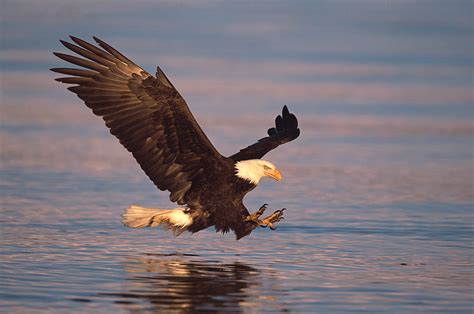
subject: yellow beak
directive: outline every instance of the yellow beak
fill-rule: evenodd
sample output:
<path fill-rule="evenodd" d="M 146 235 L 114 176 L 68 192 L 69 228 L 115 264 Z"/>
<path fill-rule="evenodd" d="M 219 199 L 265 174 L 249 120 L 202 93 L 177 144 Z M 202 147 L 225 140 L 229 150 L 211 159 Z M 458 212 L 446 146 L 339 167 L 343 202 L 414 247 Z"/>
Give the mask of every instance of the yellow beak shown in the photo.
<path fill-rule="evenodd" d="M 265 175 L 270 177 L 277 181 L 281 181 L 282 177 L 282 176 L 279 170 L 277 169 L 273 170 L 265 171 Z"/>

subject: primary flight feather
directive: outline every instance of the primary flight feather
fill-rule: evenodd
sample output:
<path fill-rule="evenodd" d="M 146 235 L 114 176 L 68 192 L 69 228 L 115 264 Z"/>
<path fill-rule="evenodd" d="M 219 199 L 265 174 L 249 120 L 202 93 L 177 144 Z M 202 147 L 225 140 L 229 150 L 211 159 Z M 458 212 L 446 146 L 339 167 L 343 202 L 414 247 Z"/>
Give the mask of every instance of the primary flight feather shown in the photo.
<path fill-rule="evenodd" d="M 233 229 L 238 239 L 251 233 L 257 226 L 274 228 L 274 224 L 283 218 L 283 210 L 278 210 L 264 219 L 260 219 L 267 205 L 251 215 L 242 203 L 243 197 L 256 186 L 262 177 L 267 176 L 279 181 L 282 175 L 273 164 L 261 159 L 266 153 L 282 144 L 296 139 L 300 133 L 296 117 L 284 106 L 282 113 L 275 120 L 275 127 L 268 129 L 268 136 L 228 157 L 222 156 L 211 143 L 191 113 L 185 101 L 158 66 L 155 78 L 101 39 L 94 38 L 100 48 L 71 35 L 72 43 L 60 40 L 63 45 L 81 57 L 60 53 L 53 53 L 58 57 L 81 68 L 53 68 L 52 71 L 68 76 L 55 79 L 60 82 L 75 85 L 68 88 L 80 98 L 97 115 L 102 117 L 110 131 L 134 157 L 146 174 L 160 190 L 169 190 L 171 201 L 184 207 L 172 209 L 145 208 L 133 205 L 125 211 L 123 224 L 136 228 L 161 225 L 171 229 L 177 234 L 187 231 L 194 232 L 213 226 L 219 231 L 226 232 Z"/>

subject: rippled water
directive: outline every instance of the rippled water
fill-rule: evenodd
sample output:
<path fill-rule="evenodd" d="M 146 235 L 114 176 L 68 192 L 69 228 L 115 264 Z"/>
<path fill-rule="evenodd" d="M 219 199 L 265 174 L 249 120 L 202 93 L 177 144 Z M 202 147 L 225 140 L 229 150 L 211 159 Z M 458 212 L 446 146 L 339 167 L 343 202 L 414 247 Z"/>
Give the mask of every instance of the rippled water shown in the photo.
<path fill-rule="evenodd" d="M 1 261 L 0 280 L 3 309 L 68 312 L 84 311 L 123 312 L 139 310 L 188 312 L 201 311 L 265 312 L 388 311 L 442 311 L 469 312 L 472 308 L 472 191 L 469 153 L 469 136 L 421 137 L 416 139 L 404 137 L 379 138 L 359 136 L 351 140 L 309 129 L 300 140 L 272 156 L 286 178 L 279 184 L 267 181 L 246 199 L 247 207 L 257 209 L 262 202 L 269 202 L 271 208 L 287 206 L 286 218 L 276 231 L 262 229 L 237 242 L 233 236 L 217 234 L 211 229 L 178 237 L 157 229 L 131 230 L 120 225 L 121 210 L 131 203 L 161 206 L 168 203 L 166 194 L 157 192 L 118 144 L 104 132 L 99 138 L 110 150 L 112 160 L 123 157 L 126 168 L 101 175 L 80 162 L 85 156 L 78 156 L 76 171 L 28 170 L 12 166 L 2 169 Z M 82 137 L 83 146 L 97 139 Z M 29 136 L 16 134 L 17 139 Z"/>
<path fill-rule="evenodd" d="M 274 1 L 271 5 L 266 1 L 99 1 L 18 0 L 1 2 L 0 85 L 0 312 L 39 313 L 83 313 L 306 312 L 472 313 L 474 308 L 473 192 L 472 1 Z M 57 40 L 72 34 L 88 40 L 96 34 L 152 73 L 159 64 L 189 103 L 193 113 L 219 151 L 228 156 L 263 136 L 276 114 L 285 103 L 300 117 L 301 137 L 266 156 L 283 172 L 282 183 L 265 180 L 244 199 L 251 212 L 268 202 L 270 210 L 288 208 L 276 231 L 260 229 L 237 242 L 232 234 L 216 234 L 212 229 L 177 237 L 158 229 L 129 230 L 119 222 L 124 209 L 132 203 L 147 207 L 172 207 L 167 194 L 157 191 L 132 158 L 105 129 L 101 120 L 95 117 L 46 70 L 64 65 L 50 53 L 63 50 Z"/>

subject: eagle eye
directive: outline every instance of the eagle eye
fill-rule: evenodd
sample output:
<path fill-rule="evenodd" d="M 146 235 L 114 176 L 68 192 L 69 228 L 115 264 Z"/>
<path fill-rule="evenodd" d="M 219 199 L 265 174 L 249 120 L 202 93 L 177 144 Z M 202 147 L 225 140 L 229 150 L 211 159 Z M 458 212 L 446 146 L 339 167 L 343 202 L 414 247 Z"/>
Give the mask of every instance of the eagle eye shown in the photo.
<path fill-rule="evenodd" d="M 271 168 L 266 165 L 263 166 L 264 170 L 271 170 Z"/>

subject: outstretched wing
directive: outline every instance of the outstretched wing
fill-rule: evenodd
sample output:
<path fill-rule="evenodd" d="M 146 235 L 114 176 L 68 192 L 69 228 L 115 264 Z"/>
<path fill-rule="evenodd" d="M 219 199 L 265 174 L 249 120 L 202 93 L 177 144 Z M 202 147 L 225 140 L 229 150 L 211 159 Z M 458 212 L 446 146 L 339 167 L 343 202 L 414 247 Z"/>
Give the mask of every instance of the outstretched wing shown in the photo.
<path fill-rule="evenodd" d="M 86 59 L 60 53 L 53 53 L 58 57 L 81 68 L 55 68 L 50 70 L 69 76 L 56 79 L 57 81 L 76 85 L 68 88 L 77 95 L 97 115 L 102 117 L 113 135 L 117 137 L 125 148 L 130 151 L 147 175 L 160 190 L 171 191 L 170 200 L 182 205 L 192 201 L 185 197 L 194 180 L 201 180 L 204 176 L 219 170 L 225 157 L 221 156 L 211 143 L 194 118 L 184 100 L 159 68 L 155 78 L 116 50 L 98 38 L 93 38 L 102 49 L 75 37 L 70 36 L 74 44 L 65 41 L 61 41 L 64 46 Z"/>
<path fill-rule="evenodd" d="M 283 144 L 291 141 L 295 139 L 299 136 L 300 132 L 297 119 L 295 115 L 289 112 L 287 106 L 283 106 L 282 115 L 278 115 L 275 120 L 275 127 L 268 129 L 268 136 L 261 139 L 256 143 L 241 150 L 237 153 L 229 157 L 235 162 L 242 160 L 255 159 L 260 159 L 268 152 Z"/>

